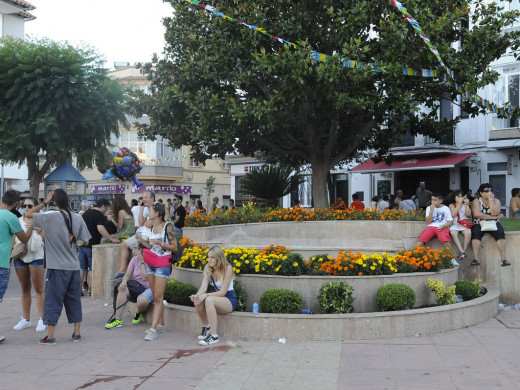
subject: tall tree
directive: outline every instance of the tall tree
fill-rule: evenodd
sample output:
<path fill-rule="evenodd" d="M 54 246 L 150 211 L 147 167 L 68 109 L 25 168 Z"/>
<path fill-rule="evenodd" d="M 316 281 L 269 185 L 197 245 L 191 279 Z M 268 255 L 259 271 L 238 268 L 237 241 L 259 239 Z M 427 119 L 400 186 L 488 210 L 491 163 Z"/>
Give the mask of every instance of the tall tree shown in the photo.
<path fill-rule="evenodd" d="M 448 81 L 436 58 L 390 0 L 291 0 L 282 4 L 268 0 L 218 0 L 211 5 L 227 15 L 298 44 L 301 49 L 286 44 L 207 10 L 184 1 L 170 0 L 175 16 L 163 20 L 166 27 L 165 58 L 145 67 L 153 79 L 154 94 L 140 97 L 134 106 L 136 114 L 147 113 L 152 121 L 141 129 L 151 137 L 158 135 L 168 138 L 174 146 L 192 144 L 195 156 L 200 162 L 208 155 L 223 155 L 237 150 L 247 155 L 259 151 L 281 162 L 293 164 L 308 163 L 312 168 L 314 205 L 318 207 L 328 206 L 326 179 L 331 168 L 356 156 L 360 151 L 377 150 L 380 157 L 407 132 L 439 138 L 459 120 L 441 120 L 438 115 L 440 98 L 459 101 L 454 83 Z M 467 85 L 472 92 L 496 80 L 497 74 L 487 68 L 510 48 L 519 46 L 519 32 L 503 32 L 518 16 L 518 12 L 504 12 L 495 4 L 477 0 L 409 0 L 404 4 L 424 29 L 446 63 L 454 72 L 455 82 Z M 403 66 L 419 69 L 437 69 L 440 77 L 403 76 Z M 353 69 L 344 67 L 341 60 L 353 60 L 373 64 Z M 331 55 L 326 62 L 315 61 L 311 55 L 312 50 Z M 476 116 L 480 110 L 465 103 L 465 110 Z M 464 42 L 460 49 L 452 48 L 454 42 Z"/>
<path fill-rule="evenodd" d="M 108 77 L 107 70 L 102 67 L 101 59 L 92 48 L 77 48 L 65 43 L 61 43 L 45 40 L 26 41 L 13 38 L 1 38 L 0 44 L 0 157 L 2 161 L 27 164 L 31 191 L 31 195 L 37 197 L 40 182 L 51 165 L 60 163 L 75 156 L 80 167 L 90 166 L 96 158 L 103 159 L 106 155 L 111 134 L 118 134 L 118 122 L 127 123 L 124 114 L 124 96 L 122 88 L 117 81 Z"/>

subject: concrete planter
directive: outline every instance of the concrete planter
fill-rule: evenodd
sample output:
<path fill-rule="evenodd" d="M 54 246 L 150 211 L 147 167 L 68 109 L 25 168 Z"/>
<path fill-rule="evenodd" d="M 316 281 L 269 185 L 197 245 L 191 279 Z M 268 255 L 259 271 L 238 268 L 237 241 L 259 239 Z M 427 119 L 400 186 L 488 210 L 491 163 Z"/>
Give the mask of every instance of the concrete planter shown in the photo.
<path fill-rule="evenodd" d="M 453 285 L 458 279 L 458 269 L 449 269 L 438 272 L 400 274 L 376 276 L 288 276 L 256 275 L 252 274 L 236 276 L 244 287 L 248 295 L 246 306 L 250 312 L 253 302 L 259 302 L 263 292 L 272 289 L 289 289 L 297 292 L 303 297 L 303 308 L 310 309 L 314 313 L 319 313 L 319 306 L 316 298 L 322 285 L 329 281 L 344 281 L 353 287 L 355 299 L 354 306 L 357 312 L 372 312 L 376 311 L 375 297 L 378 289 L 384 285 L 392 283 L 402 283 L 407 285 L 415 291 L 417 296 L 416 307 L 427 305 L 435 303 L 434 296 L 426 286 L 427 278 L 435 278 L 441 280 L 448 286 Z M 198 287 L 202 280 L 202 271 L 173 267 L 172 276 L 178 281 L 191 284 Z"/>
<path fill-rule="evenodd" d="M 498 313 L 499 290 L 488 286 L 487 294 L 474 300 L 446 306 L 380 313 L 328 314 L 305 314 L 297 315 L 238 312 L 218 317 L 218 333 L 221 337 L 233 339 L 239 338 L 250 339 L 276 340 L 280 338 L 297 341 L 301 340 L 318 341 L 357 340 L 413 336 L 418 334 L 427 335 L 458 329 L 478 324 L 495 317 Z M 165 309 L 165 324 L 168 329 L 196 333 L 200 331 L 201 323 L 193 307 L 166 304 Z M 148 323 L 151 319 L 151 310 L 147 314 Z"/>

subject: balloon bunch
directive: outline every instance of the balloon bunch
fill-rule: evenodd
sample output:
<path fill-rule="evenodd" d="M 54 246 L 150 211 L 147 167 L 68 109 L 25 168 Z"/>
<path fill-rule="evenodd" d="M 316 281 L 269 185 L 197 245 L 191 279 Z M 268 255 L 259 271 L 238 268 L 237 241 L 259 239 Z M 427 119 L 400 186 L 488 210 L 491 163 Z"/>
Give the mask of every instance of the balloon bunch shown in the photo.
<path fill-rule="evenodd" d="M 137 180 L 136 175 L 139 173 L 143 166 L 140 160 L 136 154 L 126 147 L 120 148 L 121 147 L 116 147 L 110 152 L 114 158 L 110 169 L 104 172 L 102 178 L 103 180 L 118 179 L 122 181 L 132 181 L 136 187 L 139 188 L 143 185 Z"/>

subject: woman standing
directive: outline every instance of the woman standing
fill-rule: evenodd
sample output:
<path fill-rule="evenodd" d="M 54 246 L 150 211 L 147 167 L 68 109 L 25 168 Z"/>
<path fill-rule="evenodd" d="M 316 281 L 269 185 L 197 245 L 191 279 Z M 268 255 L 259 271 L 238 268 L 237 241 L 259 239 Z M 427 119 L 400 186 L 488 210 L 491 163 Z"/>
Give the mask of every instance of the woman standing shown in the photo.
<path fill-rule="evenodd" d="M 235 292 L 233 286 L 233 268 L 228 262 L 222 249 L 218 246 L 214 246 L 208 250 L 208 262 L 205 267 L 203 273 L 203 280 L 197 294 L 190 297 L 195 306 L 198 315 L 203 325 L 201 335 L 198 336 L 200 345 L 210 345 L 218 342 L 219 338 L 217 332 L 217 314 L 228 314 L 235 310 L 238 304 Z"/>
<path fill-rule="evenodd" d="M 112 236 L 118 239 L 123 240 L 135 234 L 135 224 L 133 214 L 130 207 L 123 196 L 116 196 L 112 203 L 112 213 L 113 217 L 112 222 L 117 228 L 117 233 Z"/>
<path fill-rule="evenodd" d="M 466 253 L 465 253 L 471 241 L 471 232 L 470 228 L 464 226 L 459 223 L 459 221 L 469 221 L 469 217 L 471 217 L 471 209 L 467 198 L 460 189 L 453 191 L 449 206 L 453 219 L 453 223 L 450 227 L 450 234 L 459 251 L 458 259 L 461 260 L 467 257 Z M 462 247 L 458 237 L 460 231 L 464 237 L 464 243 Z"/>
<path fill-rule="evenodd" d="M 501 204 L 499 200 L 494 197 L 493 188 L 490 183 L 482 183 L 476 193 L 476 198 L 473 200 L 471 209 L 475 224 L 472 228 L 472 246 L 475 257 L 471 264 L 473 266 L 479 266 L 480 262 L 477 260 L 482 238 L 485 233 L 491 234 L 495 240 L 500 253 L 501 261 L 501 266 L 511 266 L 510 262 L 505 259 L 506 253 L 505 233 L 499 219 L 503 217 L 501 211 Z M 492 231 L 482 231 L 480 221 L 495 221 L 497 230 Z"/>
<path fill-rule="evenodd" d="M 43 323 L 44 285 L 44 275 L 45 271 L 43 267 L 44 259 L 44 242 L 45 238 L 42 228 L 34 227 L 31 237 L 27 244 L 28 251 L 26 255 L 13 261 L 17 276 L 21 286 L 22 318 L 19 323 L 12 328 L 15 330 L 20 330 L 28 328 L 32 326 L 30 315 L 31 303 L 32 299 L 31 294 L 31 283 L 36 295 L 36 301 L 39 318 L 35 331 L 41 332 L 46 330 L 46 326 Z M 23 210 L 31 209 L 37 205 L 37 200 L 31 196 L 24 199 L 22 206 Z M 32 219 L 32 215 L 30 219 L 25 212 L 23 216 L 19 218 L 22 228 L 26 231 Z"/>
<path fill-rule="evenodd" d="M 165 205 L 158 203 L 154 203 L 149 209 L 148 219 L 153 223 L 149 241 L 143 239 L 139 233 L 136 236 L 137 240 L 146 248 L 150 250 L 153 256 L 169 258 L 173 252 L 177 251 L 177 241 L 172 224 L 165 221 Z M 171 265 L 159 266 L 152 266 L 146 263 L 146 272 L 149 284 L 153 294 L 154 304 L 153 317 L 151 327 L 146 331 L 145 340 L 150 341 L 157 338 L 157 333 L 164 332 L 164 311 L 163 298 L 166 284 L 171 272 Z M 147 260 L 145 253 L 145 263 Z"/>

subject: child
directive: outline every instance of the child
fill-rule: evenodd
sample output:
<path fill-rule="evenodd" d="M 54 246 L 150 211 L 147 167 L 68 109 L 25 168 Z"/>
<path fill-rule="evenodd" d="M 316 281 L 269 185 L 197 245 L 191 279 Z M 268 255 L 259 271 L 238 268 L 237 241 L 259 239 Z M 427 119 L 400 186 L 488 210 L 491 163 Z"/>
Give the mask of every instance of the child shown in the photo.
<path fill-rule="evenodd" d="M 426 208 L 426 221 L 428 225 L 421 234 L 418 239 L 417 246 L 423 246 L 436 236 L 445 247 L 449 247 L 450 239 L 449 226 L 452 225 L 453 221 L 452 213 L 448 207 L 442 204 L 443 196 L 439 194 L 433 194 L 431 197 L 431 205 Z M 452 261 L 453 265 L 459 265 L 453 258 Z"/>

